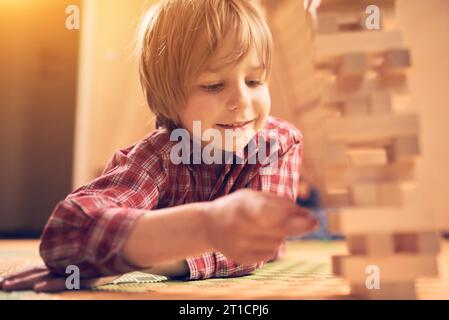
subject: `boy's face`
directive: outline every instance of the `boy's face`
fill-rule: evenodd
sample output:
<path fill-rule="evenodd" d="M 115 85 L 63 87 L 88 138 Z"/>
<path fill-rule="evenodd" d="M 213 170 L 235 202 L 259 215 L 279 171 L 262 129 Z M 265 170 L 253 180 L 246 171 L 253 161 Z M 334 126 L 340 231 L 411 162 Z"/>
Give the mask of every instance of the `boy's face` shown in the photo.
<path fill-rule="evenodd" d="M 181 108 L 179 116 L 183 127 L 193 134 L 193 121 L 200 121 L 202 134 L 207 129 L 216 129 L 221 133 L 222 141 L 214 141 L 214 146 L 223 150 L 236 152 L 242 150 L 256 133 L 264 126 L 270 110 L 271 102 L 267 83 L 265 81 L 265 71 L 259 59 L 255 48 L 251 49 L 245 57 L 237 63 L 222 67 L 223 63 L 233 50 L 235 42 L 230 38 L 221 45 L 211 58 L 206 69 L 198 77 L 194 83 L 190 94 L 187 98 L 186 104 Z M 228 131 L 228 138 L 225 143 L 225 131 Z M 202 142 L 203 146 L 209 143 L 208 139 Z"/>

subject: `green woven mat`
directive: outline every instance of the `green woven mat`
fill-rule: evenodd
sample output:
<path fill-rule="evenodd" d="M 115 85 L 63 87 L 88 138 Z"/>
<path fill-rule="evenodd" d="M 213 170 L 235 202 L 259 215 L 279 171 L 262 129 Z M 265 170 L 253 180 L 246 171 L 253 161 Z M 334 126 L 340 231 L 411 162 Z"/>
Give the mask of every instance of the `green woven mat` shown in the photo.
<path fill-rule="evenodd" d="M 153 291 L 160 292 L 174 291 L 185 292 L 198 288 L 217 289 L 224 289 L 223 294 L 229 289 L 246 287 L 244 288 L 259 287 L 260 285 L 272 287 L 273 285 L 284 286 L 287 284 L 297 284 L 315 280 L 332 279 L 334 278 L 330 271 L 330 264 L 325 262 L 280 260 L 275 262 L 268 263 L 262 268 L 255 270 L 252 274 L 240 277 L 226 278 L 215 278 L 203 280 L 189 281 L 170 280 L 165 277 L 161 276 L 136 272 L 126 274 L 111 283 L 94 288 L 95 291 L 130 292 L 149 292 Z"/>

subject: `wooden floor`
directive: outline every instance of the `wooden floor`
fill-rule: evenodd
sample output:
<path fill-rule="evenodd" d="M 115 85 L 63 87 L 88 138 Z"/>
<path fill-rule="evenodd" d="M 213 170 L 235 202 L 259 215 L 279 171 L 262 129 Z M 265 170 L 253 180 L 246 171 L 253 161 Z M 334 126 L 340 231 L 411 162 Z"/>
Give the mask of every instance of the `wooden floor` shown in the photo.
<path fill-rule="evenodd" d="M 281 260 L 268 264 L 263 268 L 250 275 L 244 277 L 195 281 L 172 281 L 159 277 L 137 273 L 129 274 L 116 279 L 115 283 L 111 283 L 100 286 L 92 290 L 85 290 L 48 294 L 29 291 L 15 292 L 0 292 L 0 299 L 346 299 L 351 298 L 347 282 L 331 274 L 330 258 L 333 254 L 345 254 L 345 247 L 343 241 L 289 241 L 287 245 L 286 254 Z M 38 240 L 0 240 L 0 275 L 43 263 L 38 254 Z M 438 278 L 430 279 L 418 279 L 416 283 L 419 299 L 449 299 L 449 241 L 444 241 L 439 259 L 440 274 Z"/>

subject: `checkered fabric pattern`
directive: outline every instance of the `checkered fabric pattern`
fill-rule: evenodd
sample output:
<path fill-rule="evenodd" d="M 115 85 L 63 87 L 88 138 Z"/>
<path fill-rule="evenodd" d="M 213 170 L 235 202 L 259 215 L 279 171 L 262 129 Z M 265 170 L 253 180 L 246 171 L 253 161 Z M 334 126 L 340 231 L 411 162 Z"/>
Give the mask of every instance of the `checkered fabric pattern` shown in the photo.
<path fill-rule="evenodd" d="M 269 117 L 265 125 L 254 138 L 257 146 L 264 142 L 266 148 L 264 153 L 271 155 L 277 151 L 278 159 L 275 166 L 269 163 L 254 163 L 247 160 L 251 157 L 247 146 L 243 152 L 243 163 L 226 163 L 221 174 L 217 176 L 212 165 L 202 164 L 174 164 L 170 159 L 170 150 L 178 141 L 170 141 L 170 132 L 162 128 L 157 129 L 133 146 L 115 152 L 100 177 L 75 190 L 55 206 L 41 236 L 40 253 L 47 266 L 52 272 L 65 275 L 65 267 L 73 264 L 79 266 L 82 277 L 93 277 L 119 274 L 134 271 L 135 267 L 127 263 L 122 253 L 123 246 L 136 220 L 143 214 L 152 210 L 202 201 L 210 201 L 244 187 L 276 194 L 294 200 L 300 173 L 303 146 L 301 132 L 291 124 L 278 118 Z M 219 252 L 209 252 L 199 256 L 186 258 L 190 273 L 188 279 L 203 279 L 215 277 L 225 277 L 245 275 L 264 265 L 264 261 L 248 266 L 241 265 L 229 259 Z M 278 143 L 273 147 L 270 142 L 275 137 Z M 283 252 L 281 246 L 278 256 Z"/>

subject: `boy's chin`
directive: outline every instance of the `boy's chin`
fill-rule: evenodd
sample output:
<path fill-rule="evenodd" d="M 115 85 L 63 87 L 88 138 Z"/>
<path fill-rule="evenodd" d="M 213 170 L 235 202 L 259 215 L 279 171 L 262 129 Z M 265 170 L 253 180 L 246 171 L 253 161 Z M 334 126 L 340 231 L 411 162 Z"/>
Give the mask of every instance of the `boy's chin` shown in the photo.
<path fill-rule="evenodd" d="M 248 128 L 244 130 L 239 130 L 235 131 L 231 136 L 231 134 L 227 135 L 223 132 L 220 136 L 221 139 L 205 141 L 202 141 L 202 147 L 208 146 L 208 149 L 212 148 L 216 150 L 221 150 L 225 152 L 233 152 L 231 153 L 241 152 L 248 144 L 251 140 L 258 132 L 254 128 Z"/>

